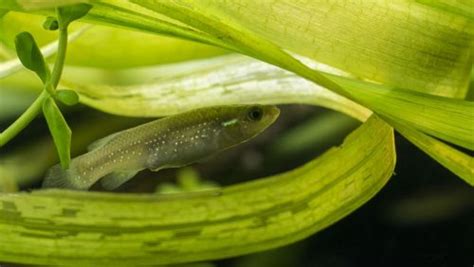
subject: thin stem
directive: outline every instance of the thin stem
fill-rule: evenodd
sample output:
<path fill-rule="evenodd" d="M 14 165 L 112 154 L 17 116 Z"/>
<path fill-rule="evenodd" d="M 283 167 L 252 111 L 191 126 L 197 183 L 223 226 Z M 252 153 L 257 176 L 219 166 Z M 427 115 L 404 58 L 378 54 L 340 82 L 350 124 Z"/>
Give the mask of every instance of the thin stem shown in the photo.
<path fill-rule="evenodd" d="M 0 135 L 0 148 L 7 143 L 12 139 L 28 125 L 41 111 L 42 105 L 45 98 L 49 96 L 49 93 L 44 89 L 38 97 L 26 111 L 13 123 L 4 131 Z"/>
<path fill-rule="evenodd" d="M 58 49 L 55 63 L 50 82 L 51 86 L 52 84 L 53 91 L 55 90 L 59 82 L 62 73 L 66 55 L 67 46 L 68 38 L 67 27 L 59 27 L 59 32 Z"/>
<path fill-rule="evenodd" d="M 0 147 L 4 146 L 7 143 L 12 139 L 28 125 L 41 111 L 42 105 L 44 100 L 49 96 L 54 94 L 60 79 L 64 65 L 66 55 L 68 39 L 67 26 L 69 25 L 60 25 L 59 30 L 59 36 L 57 56 L 51 76 L 50 80 L 46 83 L 43 91 L 27 110 L 13 123 L 4 131 L 0 135 Z"/>

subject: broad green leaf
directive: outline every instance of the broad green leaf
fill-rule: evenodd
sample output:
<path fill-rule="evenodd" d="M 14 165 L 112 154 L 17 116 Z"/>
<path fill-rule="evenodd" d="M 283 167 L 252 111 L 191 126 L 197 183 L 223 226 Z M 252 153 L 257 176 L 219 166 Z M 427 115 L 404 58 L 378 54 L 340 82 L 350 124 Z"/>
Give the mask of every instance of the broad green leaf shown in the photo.
<path fill-rule="evenodd" d="M 202 7 L 198 4 L 188 5 L 183 2 L 165 2 L 163 3 L 153 2 L 138 3 L 147 7 L 160 13 L 166 14 L 185 23 L 216 36 L 220 36 L 223 41 L 236 47 L 239 51 L 292 71 L 322 86 L 362 103 L 369 108 L 377 108 L 379 104 L 369 101 L 363 101 L 343 86 L 339 84 L 332 79 L 328 78 L 317 71 L 312 71 L 274 46 L 274 44 L 250 33 L 248 27 L 243 27 L 237 22 L 233 23 L 225 20 L 225 16 L 220 14 L 227 14 L 221 9 L 212 11 L 212 8 L 206 8 Z M 472 35 L 470 35 L 471 26 L 469 21 L 464 21 L 464 25 L 461 30 L 468 29 L 463 33 L 468 34 L 461 39 L 465 42 L 462 49 L 466 54 L 460 58 L 466 58 L 461 65 L 456 67 L 455 70 L 462 69 L 463 77 L 463 86 L 449 87 L 458 89 L 462 87 L 462 98 L 466 94 L 467 82 L 472 64 L 472 59 L 470 55 L 472 44 Z M 473 144 L 472 137 L 468 136 L 461 144 L 468 148 L 473 149 Z M 463 120 L 462 123 L 470 124 L 473 120 Z M 450 138 L 449 142 L 456 142 L 457 140 Z M 391 110 L 390 113 L 395 114 L 396 110 Z M 456 47 L 459 51 L 459 43 Z M 455 59 L 459 61 L 459 55 Z M 446 94 L 452 96 L 452 92 Z M 470 106 L 468 110 L 472 110 L 472 106 Z M 408 76 L 406 72 L 403 77 Z"/>
<path fill-rule="evenodd" d="M 44 84 L 46 83 L 50 76 L 50 72 L 48 67 L 45 62 L 43 56 L 36 43 L 33 36 L 27 32 L 22 32 L 16 36 L 15 41 L 16 51 L 19 59 L 24 66 L 37 74 Z"/>
<path fill-rule="evenodd" d="M 223 5 L 218 1 L 192 1 L 192 9 L 184 2 L 137 1 L 137 3 L 192 25 L 187 27 L 174 21 L 172 23 L 161 14 L 152 15 L 136 5 L 123 2 L 109 1 L 97 3 L 88 18 L 92 21 L 111 23 L 117 25 L 211 43 L 246 53 L 280 66 L 290 65 L 292 70 L 306 77 L 313 77 L 306 70 L 282 54 L 272 52 L 261 58 L 268 47 L 268 42 L 261 50 L 251 51 L 246 46 L 224 37 L 230 34 L 234 37 L 241 35 L 249 40 L 246 45 L 255 44 L 254 49 L 263 41 L 254 32 L 273 41 L 283 47 L 344 70 L 363 78 L 377 81 L 398 87 L 442 95 L 463 97 L 466 93 L 473 33 L 473 27 L 471 22 L 452 13 L 428 6 L 400 0 L 390 4 L 373 0 L 358 2 L 352 2 L 347 5 L 334 5 L 328 1 L 313 1 L 293 3 L 292 1 L 281 0 L 276 2 L 260 1 L 253 1 L 241 7 L 236 4 Z M 354 10 L 365 10 L 357 16 L 353 16 Z M 416 33 L 420 27 L 426 34 L 420 35 Z M 286 32 L 286 25 L 293 25 L 290 32 Z M 326 15 L 329 10 L 335 14 L 330 16 Z M 406 45 L 407 40 L 411 41 L 410 45 Z M 441 38 L 430 38 L 437 35 Z"/>
<path fill-rule="evenodd" d="M 71 106 L 76 105 L 79 101 L 79 97 L 77 93 L 75 91 L 71 90 L 57 90 L 56 93 L 55 98 L 65 104 Z"/>
<path fill-rule="evenodd" d="M 281 0 L 276 2 L 260 1 L 250 2 L 241 7 L 235 2 L 223 6 L 219 1 L 192 1 L 193 12 L 203 15 L 201 22 L 210 18 L 230 24 L 236 29 L 249 29 L 268 38 L 283 47 L 354 74 L 360 77 L 399 87 L 442 95 L 462 97 L 466 92 L 473 32 L 472 22 L 468 20 L 437 8 L 401 0 L 389 4 L 375 0 L 349 3 L 345 5 L 333 4 L 329 1 L 313 1 L 293 3 L 292 1 Z M 151 32 L 176 36 L 215 44 L 232 49 L 232 44 L 220 42 L 218 38 L 195 28 L 167 20 L 165 16 L 144 11 L 139 5 L 114 1 L 105 1 L 94 4 L 94 8 L 87 17 L 90 21 L 113 24 Z M 186 15 L 186 5 L 172 2 L 161 3 L 150 1 L 137 1 L 137 3 L 156 9 L 163 5 L 174 7 Z M 353 16 L 354 10 L 365 10 L 357 16 Z M 291 32 L 285 30 L 286 25 L 292 25 Z M 427 34 L 417 34 L 419 27 Z M 330 16 L 325 14 L 330 11 L 335 13 Z M 441 38 L 430 38 L 437 35 Z M 405 44 L 410 39 L 410 45 Z M 338 19 L 342 17 L 351 19 Z"/>
<path fill-rule="evenodd" d="M 117 114 L 133 116 L 160 116 L 173 114 L 189 107 L 180 103 L 191 103 L 193 107 L 213 106 L 217 101 L 224 104 L 255 103 L 269 104 L 296 103 L 321 105 L 344 112 L 356 118 L 363 118 L 369 111 L 325 89 L 278 68 L 240 56 L 227 56 L 192 63 L 193 68 L 187 68 L 185 63 L 150 69 L 160 78 L 152 83 L 124 86 L 84 85 L 69 84 L 70 88 L 77 90 L 81 95 L 81 101 L 98 109 Z M 415 128 L 468 148 L 473 149 L 474 106 L 473 102 L 423 94 L 359 81 L 338 76 L 330 75 L 332 79 L 343 85 L 346 89 L 364 102 L 371 101 L 378 112 L 384 115 L 396 129 L 402 131 L 407 127 Z M 464 171 L 458 171 L 459 167 L 451 164 L 451 154 L 462 153 L 454 149 L 440 150 L 434 158 L 461 177 L 466 177 L 466 171 L 473 167 L 467 164 Z M 421 149 L 432 155 L 433 151 L 423 145 Z M 416 131 L 409 139 L 425 135 Z M 140 72 L 131 73 L 140 79 Z"/>
<path fill-rule="evenodd" d="M 254 34 L 247 28 L 235 26 L 217 15 L 209 12 L 213 8 L 199 8 L 199 5 L 190 5 L 183 2 L 178 3 L 164 2 L 140 2 L 139 4 L 157 12 L 173 18 L 211 35 L 219 41 L 214 44 L 220 45 L 220 42 L 225 43 L 228 48 L 291 71 L 320 85 L 342 95 L 346 95 L 345 90 L 319 72 L 311 69 L 281 49 L 274 43 L 259 36 Z"/>
<path fill-rule="evenodd" d="M 57 9 L 59 27 L 66 29 L 70 23 L 81 18 L 85 16 L 93 6 L 89 4 L 86 4 L 82 3 L 80 4 L 70 5 L 59 7 Z"/>
<path fill-rule="evenodd" d="M 117 86 L 86 84 L 63 81 L 62 87 L 74 90 L 80 94 L 82 103 L 107 112 L 126 116 L 153 117 L 170 115 L 196 108 L 211 106 L 217 104 L 224 105 L 247 104 L 281 104 L 298 103 L 319 105 L 337 110 L 359 119 L 367 118 L 371 112 L 359 105 L 322 87 L 316 85 L 291 73 L 261 62 L 238 55 L 231 55 L 213 59 L 165 65 L 150 70 L 157 75 L 148 78 L 154 82 L 127 86 Z"/>
<path fill-rule="evenodd" d="M 61 112 L 55 103 L 53 98 L 49 97 L 44 101 L 43 106 L 43 113 L 45 117 L 50 131 L 57 149 L 60 161 L 61 161 L 61 166 L 65 169 L 69 168 L 70 157 L 71 135 L 71 131 Z"/>
<path fill-rule="evenodd" d="M 15 58 L 4 62 L 0 62 L 0 79 L 10 75 L 22 69 L 22 64 L 19 59 Z M 57 50 L 58 45 L 58 41 L 54 41 L 40 48 L 40 53 L 46 58 L 52 56 Z M 88 29 L 84 27 L 79 29 L 68 36 L 68 41 L 71 42 L 75 40 Z M 37 61 L 36 64 L 40 64 Z"/>
<path fill-rule="evenodd" d="M 83 97 L 81 101 L 98 109 L 117 114 L 133 116 L 159 116 L 173 114 L 184 108 L 180 105 L 183 101 L 195 103 L 199 106 L 211 106 L 217 101 L 227 104 L 249 103 L 269 103 L 273 104 L 288 103 L 307 103 L 323 105 L 344 112 L 349 106 L 355 118 L 365 110 L 354 104 L 347 104 L 349 101 L 323 88 L 278 68 L 240 56 L 227 56 L 214 59 L 191 63 L 194 71 L 178 72 L 173 76 L 173 70 L 183 69 L 188 70 L 185 64 L 170 65 L 152 69 L 161 77 L 153 82 L 129 86 L 109 86 L 78 84 L 69 84 L 70 88 L 78 91 Z M 356 99 L 371 106 L 375 111 L 415 128 L 464 147 L 474 150 L 474 103 L 467 101 L 423 94 L 407 90 L 403 90 L 333 75 L 323 74 L 341 85 Z M 319 66 L 311 63 L 313 68 Z"/>
<path fill-rule="evenodd" d="M 0 236 L 10 241 L 8 246 L 0 246 L 0 260 L 8 262 L 29 263 L 51 265 L 98 265 L 161 265 L 221 258 L 245 254 L 285 245 L 304 238 L 328 226 L 343 217 L 370 199 L 387 181 L 392 174 L 394 165 L 393 131 L 383 121 L 374 116 L 348 136 L 341 147 L 333 148 L 322 156 L 292 171 L 261 179 L 208 192 L 170 196 L 102 193 L 53 190 L 44 190 L 31 193 L 0 194 Z"/>
<path fill-rule="evenodd" d="M 350 2 L 339 4 L 328 1 L 300 1 L 296 3 L 290 0 L 268 1 L 247 1 L 244 6 L 237 2 L 223 3 L 219 1 L 195 1 L 164 2 L 156 1 L 132 1 L 146 7 L 181 21 L 202 31 L 218 37 L 253 56 L 293 71 L 310 79 L 313 75 L 305 74 L 305 70 L 275 50 L 269 51 L 270 44 L 264 41 L 264 37 L 281 47 L 353 74 L 359 77 L 402 88 L 406 88 L 440 95 L 461 97 L 465 95 L 470 68 L 472 63 L 471 52 L 474 29 L 471 21 L 447 12 L 402 0 L 388 3 L 374 0 Z M 419 34 L 419 29 L 423 29 L 423 34 Z M 359 9 L 358 16 L 353 14 Z"/>

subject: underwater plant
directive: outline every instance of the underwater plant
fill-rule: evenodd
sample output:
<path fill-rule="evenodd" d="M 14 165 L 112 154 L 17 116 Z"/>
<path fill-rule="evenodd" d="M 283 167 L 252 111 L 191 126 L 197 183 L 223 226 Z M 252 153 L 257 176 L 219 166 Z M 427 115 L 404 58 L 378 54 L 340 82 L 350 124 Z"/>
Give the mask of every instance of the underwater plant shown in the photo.
<path fill-rule="evenodd" d="M 307 238 L 340 220 L 363 205 L 382 189 L 393 175 L 396 159 L 394 130 L 473 188 L 474 182 L 474 105 L 472 101 L 474 14 L 470 1 L 417 0 L 371 1 L 330 0 L 320 1 L 181 1 L 7 0 L 0 3 L 0 104 L 0 150 L 0 262 L 51 265 L 164 265 L 221 259 L 276 248 Z M 109 114 L 140 118 L 168 117 L 217 106 L 285 105 L 304 104 L 332 109 L 360 122 L 339 146 L 333 147 L 301 166 L 265 177 L 223 186 L 201 183 L 192 169 L 184 169 L 181 187 L 163 184 L 153 193 L 132 193 L 40 188 L 44 173 L 59 160 L 58 170 L 71 170 L 71 154 L 80 154 L 91 140 L 137 124 L 136 120 L 90 117 L 82 105 Z M 303 133 L 309 141 L 319 138 L 321 124 L 297 130 L 275 144 L 275 152 L 291 157 L 305 146 Z M 27 135 L 31 122 L 40 115 L 44 116 L 54 143 L 54 152 L 48 140 Z M 353 121 L 330 116 L 328 124 L 347 128 Z M 71 130 L 68 124 L 79 113 L 87 118 L 82 126 Z M 17 149 L 22 139 L 35 139 L 24 148 Z M 7 124 L 14 115 L 18 118 Z"/>

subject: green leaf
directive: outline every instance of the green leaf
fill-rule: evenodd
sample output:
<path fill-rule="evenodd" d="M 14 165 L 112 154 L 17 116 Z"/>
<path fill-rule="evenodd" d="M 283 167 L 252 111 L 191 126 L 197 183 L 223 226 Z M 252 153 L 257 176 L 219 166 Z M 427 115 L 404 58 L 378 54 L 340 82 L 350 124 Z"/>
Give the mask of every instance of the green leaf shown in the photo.
<path fill-rule="evenodd" d="M 13 245 L 0 249 L 0 259 L 25 263 L 60 264 L 160 264 L 211 259 L 253 252 L 287 244 L 305 237 L 325 227 L 359 206 L 381 188 L 392 172 L 395 158 L 391 128 L 374 116 L 348 137 L 342 146 L 291 172 L 223 189 L 220 195 L 196 195 L 190 198 L 169 198 L 132 195 L 120 196 L 109 194 L 56 191 L 0 195 L 0 236 L 5 236 Z M 471 67 L 470 54 L 472 50 L 472 26 L 465 17 L 405 1 L 355 1 L 340 6 L 331 2 L 282 0 L 277 2 L 254 1 L 242 6 L 239 2 L 199 1 L 135 1 L 150 8 L 146 10 L 126 1 L 100 1 L 87 16 L 89 20 L 167 34 L 217 45 L 247 54 L 287 69 L 358 101 L 389 119 L 393 118 L 404 127 L 416 127 L 415 114 L 403 114 L 403 107 L 417 111 L 415 104 L 437 112 L 436 103 L 447 104 L 444 98 L 411 103 L 426 96 L 392 88 L 402 88 L 440 95 L 461 97 L 465 94 L 466 75 Z M 240 103 L 299 103 L 324 105 L 364 120 L 370 111 L 330 91 L 283 71 L 267 73 L 264 68 L 255 73 L 255 68 L 229 68 L 224 63 L 219 67 L 229 72 L 220 72 L 217 66 L 197 63 L 194 67 L 202 67 L 201 72 L 190 71 L 193 77 L 177 76 L 187 72 L 175 66 L 176 73 L 165 73 L 156 84 L 126 87 L 80 85 L 82 101 L 107 109 L 125 107 L 123 112 L 153 116 L 157 114 L 170 114 L 205 105 Z M 356 86 L 335 84 L 322 73 L 313 72 L 283 52 L 280 48 L 301 54 L 351 73 L 360 79 L 383 83 L 391 108 L 383 108 L 383 97 L 374 89 L 358 97 Z M 426 117 L 430 120 L 419 128 L 426 132 L 446 134 L 445 139 L 461 137 L 461 142 L 470 141 L 459 126 L 469 123 L 469 105 L 463 105 L 453 124 L 434 118 L 440 111 Z M 438 161 L 448 160 L 451 154 L 449 150 L 437 149 Z M 445 164 L 452 167 L 459 163 L 458 172 L 462 174 L 463 160 L 454 160 Z M 454 116 L 459 111 L 453 101 L 447 113 Z M 360 82 L 365 86 L 376 88 L 373 84 Z M 447 132 L 452 126 L 455 130 L 451 135 Z M 58 227 L 65 232 L 58 236 Z M 42 246 L 42 250 L 30 249 Z"/>
<path fill-rule="evenodd" d="M 192 62 L 194 68 L 188 68 L 184 63 L 141 70 L 129 73 L 138 79 L 155 72 L 160 79 L 152 83 L 144 83 L 128 86 L 81 85 L 70 83 L 66 86 L 79 92 L 82 102 L 104 111 L 127 116 L 160 116 L 173 114 L 188 109 L 215 105 L 216 102 L 228 105 L 243 103 L 279 104 L 288 103 L 296 103 L 320 105 L 346 113 L 362 120 L 370 111 L 344 98 L 295 75 L 264 63 L 258 62 L 248 58 L 236 55 Z M 423 94 L 416 92 L 388 87 L 333 75 L 324 74 L 340 84 L 357 98 L 364 102 L 370 102 L 376 111 L 389 120 L 397 130 L 401 127 L 414 128 L 472 150 L 474 142 L 474 103 L 467 101 Z M 448 150 L 441 150 L 434 158 L 442 164 L 449 167 L 445 162 L 452 159 Z M 422 147 L 427 154 L 432 154 L 428 148 Z M 455 174 L 466 176 L 466 170 Z M 466 168 L 473 168 L 469 164 Z M 423 134 L 415 131 L 419 135 Z"/>
<path fill-rule="evenodd" d="M 343 70 L 362 78 L 372 80 L 396 87 L 426 92 L 439 95 L 464 97 L 471 64 L 471 54 L 473 35 L 473 25 L 466 18 L 422 5 L 413 4 L 409 1 L 398 1 L 394 3 L 359 1 L 338 5 L 328 1 L 303 1 L 296 3 L 290 0 L 270 1 L 250 1 L 245 5 L 241 5 L 237 2 L 230 2 L 224 5 L 218 1 L 207 1 L 167 1 L 163 2 L 143 1 L 132 1 L 160 14 L 171 17 L 197 29 L 222 39 L 225 43 L 253 56 L 292 71 L 321 85 L 326 86 L 315 73 L 310 73 L 272 46 L 275 45 Z M 420 35 L 416 29 L 423 28 L 425 34 Z M 288 10 L 304 10 L 305 12 L 288 12 Z M 363 11 L 354 16 L 354 9 Z M 410 19 L 399 19 L 406 16 Z M 451 23 L 455 19 L 459 23 Z M 292 25 L 290 30 L 287 25 Z M 440 37 L 435 39 L 431 36 Z"/>
<path fill-rule="evenodd" d="M 45 21 L 44 20 L 43 27 L 44 29 L 54 31 L 58 29 L 59 27 L 58 21 L 57 18 L 50 16 L 48 16 Z"/>
<path fill-rule="evenodd" d="M 61 112 L 55 103 L 53 98 L 49 97 L 44 101 L 43 106 L 43 112 L 47 122 L 50 131 L 57 149 L 58 154 L 61 162 L 61 166 L 65 169 L 69 168 L 70 158 L 71 135 L 71 131 Z"/>
<path fill-rule="evenodd" d="M 356 99 L 366 104 L 379 114 L 390 118 L 399 125 L 407 125 L 429 134 L 474 151 L 474 102 L 438 96 L 429 95 L 416 92 L 363 82 L 355 80 L 332 76 L 334 80 L 345 87 L 352 95 Z"/>
<path fill-rule="evenodd" d="M 71 90 L 57 90 L 55 95 L 56 99 L 69 106 L 71 106 L 76 105 L 79 101 L 79 97 L 77 93 L 75 91 Z"/>
<path fill-rule="evenodd" d="M 131 116 L 161 116 L 176 113 L 184 102 L 192 105 L 184 108 L 212 106 L 218 98 L 223 104 L 256 103 L 269 103 L 273 104 L 290 103 L 309 103 L 322 105 L 337 109 L 337 102 L 345 103 L 349 101 L 293 74 L 263 63 L 257 62 L 242 56 L 226 56 L 207 60 L 190 62 L 195 68 L 182 74 L 178 69 L 189 69 L 186 64 L 167 65 L 147 71 L 161 74 L 159 81 L 129 86 L 112 86 L 77 84 L 69 84 L 70 88 L 78 91 L 83 97 L 81 101 L 98 109 L 115 114 Z M 354 98 L 370 106 L 377 112 L 394 120 L 466 148 L 474 150 L 474 102 L 424 94 L 327 74 L 323 74 L 344 87 Z M 344 108 L 352 107 L 353 116 L 358 118 L 357 114 L 367 112 L 356 105 L 343 104 Z M 139 73 L 130 74 L 139 77 Z"/>
<path fill-rule="evenodd" d="M 414 144 L 421 149 L 431 157 L 453 172 L 469 184 L 469 185 L 474 186 L 474 157 L 466 154 L 436 139 L 415 130 L 409 127 L 404 126 L 394 122 L 391 122 L 396 125 L 396 127 L 399 132 Z"/>
<path fill-rule="evenodd" d="M 473 4 L 471 0 L 454 0 L 456 1 L 450 0 L 416 0 L 416 2 L 429 6 L 440 9 L 440 10 L 445 11 L 451 12 L 455 14 L 464 16 L 474 21 L 474 11 Z"/>
<path fill-rule="evenodd" d="M 77 66 L 84 66 L 99 67 L 107 69 L 118 69 L 139 66 L 168 63 L 198 58 L 205 58 L 226 53 L 223 49 L 194 42 L 158 35 L 114 27 L 100 25 L 96 25 L 72 43 L 68 43 L 66 64 Z M 57 39 L 57 33 L 49 31 L 44 31 L 40 24 L 44 21 L 44 17 L 36 15 L 16 12 L 11 12 L 0 21 L 0 38 L 7 45 L 13 44 L 14 37 L 18 31 L 26 30 L 32 33 L 39 44 L 44 45 Z M 149 21 L 146 17 L 136 14 L 132 16 L 119 9 L 114 9 L 115 15 L 122 15 L 121 20 L 128 19 L 138 27 L 142 21 Z M 102 13 L 101 6 L 94 5 L 87 17 L 93 16 L 97 19 Z M 71 31 L 84 26 L 83 22 L 76 22 L 70 26 Z"/>
<path fill-rule="evenodd" d="M 127 86 L 87 84 L 63 81 L 62 87 L 76 91 L 81 97 L 81 102 L 97 109 L 111 113 L 128 116 L 147 117 L 153 117 L 170 115 L 197 108 L 215 105 L 256 104 L 280 104 L 297 103 L 319 105 L 340 111 L 354 117 L 362 120 L 368 117 L 371 112 L 359 105 L 339 95 L 288 72 L 267 64 L 239 55 L 229 55 L 212 59 L 165 65 L 156 68 L 140 69 L 144 72 L 128 70 L 128 74 L 140 80 L 145 76 L 154 82 Z"/>
<path fill-rule="evenodd" d="M 226 9 L 230 6 L 215 5 L 214 9 L 206 5 L 189 5 L 184 2 L 143 2 L 135 1 L 135 2 L 159 13 L 164 14 L 212 35 L 217 36 L 231 47 L 237 48 L 236 50 L 284 68 L 327 88 L 359 102 L 370 108 L 378 111 L 379 104 L 373 101 L 373 97 L 368 101 L 362 100 L 343 86 L 319 72 L 310 70 L 280 50 L 271 42 L 266 41 L 262 36 L 271 31 L 270 29 L 260 32 L 260 37 L 251 32 L 256 29 L 250 25 L 263 25 L 267 28 L 270 22 L 254 23 L 245 24 L 245 19 L 264 16 L 243 16 L 232 19 L 235 13 Z M 470 55 L 473 38 L 469 21 L 463 20 L 465 26 L 447 29 L 449 33 L 456 34 L 455 38 L 459 40 L 454 50 L 462 53 L 454 58 L 443 57 L 443 60 L 454 61 L 456 64 L 435 64 L 439 66 L 448 66 L 454 70 L 459 83 L 444 88 L 441 81 L 435 83 L 434 90 L 429 90 L 430 93 L 442 95 L 463 97 L 466 93 L 470 70 L 472 63 Z M 406 5 L 407 11 L 423 14 L 429 14 L 439 12 L 420 6 L 412 7 Z M 399 82 L 409 81 L 414 72 L 411 67 L 407 66 L 411 73 L 404 73 L 398 69 L 397 74 L 401 74 Z M 465 136 L 460 144 L 472 150 L 474 144 L 472 136 Z M 286 41 L 290 40 L 296 44 L 304 43 L 304 40 L 294 42 L 292 38 L 277 32 L 275 36 L 266 36 L 271 40 L 279 41 L 275 37 L 284 36 Z M 420 90 L 413 85 L 398 83 L 390 83 L 402 87 L 407 87 L 413 90 Z M 253 3 L 242 8 L 250 12 L 261 9 L 252 6 Z M 468 115 L 460 122 L 470 125 L 472 116 Z M 453 14 L 442 14 L 447 23 L 452 18 Z M 431 46 L 434 41 L 430 40 L 421 40 L 421 44 L 427 42 Z M 242 12 L 241 7 L 235 6 L 237 13 Z M 395 114 L 397 110 L 389 110 L 390 115 Z M 398 56 L 406 57 L 407 50 Z M 438 17 L 433 23 L 441 23 Z M 446 70 L 442 73 L 454 73 L 450 70 Z M 391 34 L 389 42 L 393 43 L 393 38 Z M 344 56 L 344 62 L 348 62 L 348 57 Z M 349 60 L 359 64 L 360 60 Z M 430 78 L 429 83 L 433 82 L 436 78 Z M 451 138 L 450 143 L 459 141 Z M 299 28 L 309 29 L 306 25 Z M 284 48 L 286 43 L 279 42 Z M 375 71 L 380 72 L 380 68 L 376 67 Z M 379 61 L 381 57 L 372 57 Z M 351 73 L 360 74 L 351 69 Z M 432 68 L 428 73 L 435 73 Z M 468 110 L 472 110 L 471 106 L 467 106 Z M 319 9 L 319 4 L 313 6 Z M 398 61 L 395 66 L 400 67 Z M 292 36 L 297 37 L 293 31 Z M 350 42 L 352 47 L 357 47 Z M 367 49 L 365 44 L 361 46 Z M 424 52 L 422 57 L 426 59 Z M 429 86 L 425 82 L 424 87 Z M 366 78 L 372 79 L 376 76 Z M 302 20 L 306 23 L 309 20 Z M 306 31 L 304 36 L 308 36 Z M 447 135 L 442 138 L 450 137 Z M 345 11 L 345 5 L 342 10 Z M 301 50 L 293 49 L 299 52 Z M 441 33 L 433 33 L 436 35 Z"/>
<path fill-rule="evenodd" d="M 22 69 L 22 63 L 19 59 L 15 58 L 4 62 L 0 62 L 0 79 L 1 79 L 19 71 Z M 57 50 L 58 45 L 58 41 L 54 41 L 49 43 L 42 47 L 40 51 L 42 55 L 47 58 L 55 54 Z M 68 41 L 71 42 L 75 40 L 85 32 L 87 28 L 81 28 L 68 36 Z M 39 64 L 37 62 L 33 64 Z M 48 72 L 49 76 L 49 69 Z"/>
<path fill-rule="evenodd" d="M 26 32 L 22 32 L 16 36 L 15 41 L 16 50 L 18 57 L 23 65 L 27 68 L 33 71 L 37 74 L 44 84 L 47 82 L 50 76 L 50 72 L 48 67 L 45 62 L 43 56 L 36 43 L 33 37 L 30 33 Z"/>
<path fill-rule="evenodd" d="M 77 20 L 81 18 L 87 14 L 92 7 L 92 5 L 83 3 L 79 4 L 64 6 L 57 8 L 58 16 L 59 26 L 65 29 L 72 21 Z"/>
<path fill-rule="evenodd" d="M 83 3 L 92 2 L 92 0 L 43 0 L 39 1 L 23 0 L 2 0 L 0 3 L 0 8 L 18 10 L 33 10 L 53 8 L 62 5 L 70 5 L 79 3 Z"/>
<path fill-rule="evenodd" d="M 285 245 L 307 237 L 327 227 L 362 205 L 384 186 L 393 171 L 395 161 L 393 133 L 390 127 L 374 116 L 347 137 L 341 146 L 330 150 L 322 156 L 294 170 L 285 173 L 211 191 L 170 196 L 67 191 L 63 190 L 43 190 L 30 193 L 0 194 L 0 236 L 10 241 L 8 246 L 0 246 L 0 261 L 52 265 L 161 265 L 215 259 L 245 254 Z"/>

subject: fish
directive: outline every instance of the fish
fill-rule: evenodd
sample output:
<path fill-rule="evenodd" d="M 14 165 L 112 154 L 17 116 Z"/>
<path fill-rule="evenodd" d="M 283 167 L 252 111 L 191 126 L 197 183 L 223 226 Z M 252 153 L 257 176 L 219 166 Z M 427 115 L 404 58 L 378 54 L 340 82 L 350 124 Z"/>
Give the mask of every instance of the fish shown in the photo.
<path fill-rule="evenodd" d="M 201 108 L 156 120 L 112 134 L 96 141 L 89 145 L 88 152 L 72 159 L 68 169 L 63 169 L 59 163 L 48 170 L 42 184 L 42 188 L 60 188 L 76 190 L 87 190 L 99 181 L 105 190 L 114 190 L 132 178 L 140 171 L 146 169 L 157 171 L 167 168 L 177 168 L 191 164 L 247 141 L 259 134 L 275 122 L 280 112 L 276 106 L 270 105 L 236 105 L 234 106 L 220 106 Z"/>

